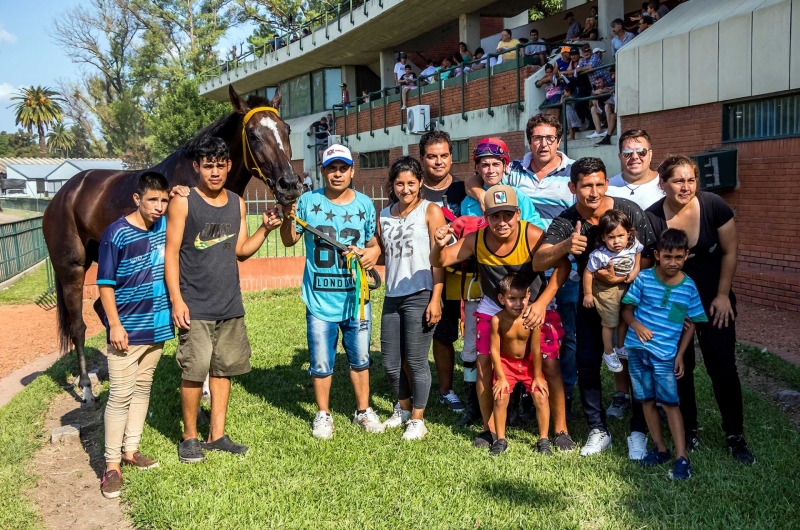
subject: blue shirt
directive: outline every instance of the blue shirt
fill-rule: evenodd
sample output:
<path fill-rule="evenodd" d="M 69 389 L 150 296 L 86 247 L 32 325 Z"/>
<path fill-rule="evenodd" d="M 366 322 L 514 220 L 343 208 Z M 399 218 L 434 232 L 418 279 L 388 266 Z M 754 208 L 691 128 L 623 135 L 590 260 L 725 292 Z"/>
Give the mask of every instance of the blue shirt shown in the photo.
<path fill-rule="evenodd" d="M 346 264 L 346 260 L 339 250 L 332 248 L 305 230 L 298 224 L 296 228 L 297 233 L 303 233 L 306 252 L 306 262 L 302 288 L 302 298 L 310 312 L 318 319 L 329 322 L 342 322 L 350 319 L 354 313 L 356 300 L 354 283 Z M 297 216 L 324 233 L 346 245 L 354 245 L 362 248 L 376 235 L 376 212 L 372 201 L 364 194 L 355 191 L 355 199 L 347 204 L 335 204 L 327 199 L 322 188 L 302 195 L 297 204 Z"/>
<path fill-rule="evenodd" d="M 634 318 L 653 333 L 652 339 L 645 344 L 641 343 L 632 327 L 628 330 L 625 340 L 625 348 L 644 349 L 662 360 L 670 360 L 676 357 L 684 323 L 687 316 L 691 322 L 708 322 L 695 283 L 685 273 L 682 281 L 675 285 L 666 285 L 656 275 L 654 267 L 640 272 L 623 298 L 622 303 L 636 306 L 634 310 Z"/>
<path fill-rule="evenodd" d="M 627 43 L 634 39 L 635 35 L 629 32 L 625 31 L 625 35 L 623 39 L 621 39 L 615 35 L 612 39 L 611 43 L 612 53 L 615 56 L 618 51 Z"/>
<path fill-rule="evenodd" d="M 162 342 L 174 338 L 174 329 L 171 319 L 171 306 L 164 279 L 164 264 L 166 217 L 161 216 L 148 231 L 132 226 L 124 217 L 111 224 L 102 235 L 99 250 L 97 285 L 114 287 L 116 305 L 120 320 L 128 335 L 128 342 L 132 345 L 148 345 Z M 104 324 L 109 330 L 107 319 Z"/>
<path fill-rule="evenodd" d="M 531 199 L 520 190 L 514 187 L 517 198 L 521 220 L 527 221 L 544 230 L 546 230 L 547 227 L 539 215 Z M 461 203 L 461 215 L 467 215 L 481 217 L 485 216 L 478 201 L 468 195 Z M 489 189 L 484 184 L 484 190 Z"/>

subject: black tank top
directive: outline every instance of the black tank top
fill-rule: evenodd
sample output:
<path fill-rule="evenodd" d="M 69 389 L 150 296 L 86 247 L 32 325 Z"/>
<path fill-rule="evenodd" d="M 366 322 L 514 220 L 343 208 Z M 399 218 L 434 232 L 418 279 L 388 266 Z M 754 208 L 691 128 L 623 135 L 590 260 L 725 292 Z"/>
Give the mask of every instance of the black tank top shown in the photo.
<path fill-rule="evenodd" d="M 188 212 L 180 250 L 180 292 L 188 307 L 191 319 L 208 320 L 223 320 L 244 316 L 236 254 L 236 247 L 241 218 L 239 196 L 225 189 L 228 201 L 226 205 L 217 207 L 207 203 L 193 188 L 188 197 Z"/>

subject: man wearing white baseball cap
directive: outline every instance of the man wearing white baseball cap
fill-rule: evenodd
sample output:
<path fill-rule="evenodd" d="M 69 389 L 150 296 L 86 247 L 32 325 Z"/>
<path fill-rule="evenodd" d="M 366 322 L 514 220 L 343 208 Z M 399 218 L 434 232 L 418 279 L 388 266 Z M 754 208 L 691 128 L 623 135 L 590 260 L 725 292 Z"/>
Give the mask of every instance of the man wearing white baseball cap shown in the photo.
<path fill-rule="evenodd" d="M 306 260 L 302 289 L 302 298 L 307 308 L 306 317 L 310 364 L 309 372 L 312 378 L 318 410 L 312 425 L 312 436 L 319 438 L 331 438 L 333 434 L 333 418 L 330 413 L 329 398 L 339 333 L 350 365 L 350 378 L 355 390 L 356 410 L 352 422 L 369 432 L 378 433 L 383 432 L 383 426 L 378 416 L 369 405 L 369 383 L 371 320 L 370 303 L 365 302 L 363 314 L 359 309 L 355 286 L 344 256 L 336 249 L 320 240 L 296 224 L 290 212 L 350 248 L 359 255 L 362 264 L 367 271 L 374 267 L 381 253 L 376 234 L 376 212 L 372 201 L 365 195 L 350 188 L 354 173 L 352 154 L 346 146 L 336 144 L 325 149 L 322 155 L 322 171 L 325 187 L 302 195 L 297 203 L 283 208 L 285 214 L 280 231 L 283 244 L 288 248 L 304 237 Z"/>

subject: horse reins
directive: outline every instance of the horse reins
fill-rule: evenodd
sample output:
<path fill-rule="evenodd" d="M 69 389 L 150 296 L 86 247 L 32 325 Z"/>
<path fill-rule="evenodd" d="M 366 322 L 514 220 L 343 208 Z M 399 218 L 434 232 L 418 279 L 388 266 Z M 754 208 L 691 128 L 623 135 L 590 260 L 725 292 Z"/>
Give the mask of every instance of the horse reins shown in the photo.
<path fill-rule="evenodd" d="M 275 193 L 275 184 L 263 174 L 248 142 L 246 136 L 246 126 L 248 122 L 253 115 L 261 111 L 272 112 L 279 116 L 279 111 L 272 107 L 256 107 L 247 112 L 243 119 L 242 128 L 243 162 L 250 172 L 256 171 L 262 180 L 267 184 L 274 195 Z M 250 168 L 248 166 L 248 153 L 252 161 L 254 167 Z"/>

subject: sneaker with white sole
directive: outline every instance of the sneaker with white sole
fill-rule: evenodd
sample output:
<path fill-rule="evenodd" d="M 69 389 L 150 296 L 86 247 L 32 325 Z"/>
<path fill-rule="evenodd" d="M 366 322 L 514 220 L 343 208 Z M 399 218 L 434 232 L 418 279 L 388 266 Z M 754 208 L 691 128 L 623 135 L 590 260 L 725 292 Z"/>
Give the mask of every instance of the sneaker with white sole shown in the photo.
<path fill-rule="evenodd" d="M 462 413 L 465 408 L 463 404 L 460 400 L 458 396 L 451 390 L 446 394 L 439 394 L 439 403 L 446 406 L 450 410 L 457 413 Z"/>
<path fill-rule="evenodd" d="M 328 412 L 322 411 L 318 411 L 312 423 L 312 436 L 316 438 L 329 439 L 333 436 L 333 418 Z"/>
<path fill-rule="evenodd" d="M 397 404 L 395 407 L 392 416 L 383 423 L 385 429 L 390 429 L 402 426 L 408 422 L 411 416 L 411 411 L 402 410 Z"/>
<path fill-rule="evenodd" d="M 580 456 L 584 457 L 594 455 L 611 448 L 611 443 L 612 439 L 609 433 L 596 428 L 590 431 L 586 444 L 580 449 Z"/>
<path fill-rule="evenodd" d="M 606 135 L 596 132 L 596 131 L 586 136 L 587 139 L 594 139 L 603 137 Z"/>
<path fill-rule="evenodd" d="M 639 461 L 643 459 L 647 452 L 647 437 L 645 433 L 633 431 L 631 433 L 627 438 L 627 442 L 629 454 L 629 459 L 633 461 Z"/>
<path fill-rule="evenodd" d="M 384 425 L 381 422 L 379 417 L 370 406 L 363 413 L 355 412 L 352 423 L 359 426 L 368 432 L 375 433 L 383 433 L 385 429 Z"/>
<path fill-rule="evenodd" d="M 623 369 L 622 365 L 616 353 L 612 351 L 612 353 L 610 354 L 603 353 L 603 359 L 607 366 L 610 371 L 616 373 L 621 372 Z"/>
<path fill-rule="evenodd" d="M 628 357 L 628 352 L 627 350 L 624 346 L 620 348 L 614 348 L 614 351 L 619 359 L 627 361 Z"/>
<path fill-rule="evenodd" d="M 406 429 L 403 434 L 402 437 L 403 440 L 418 440 L 423 438 L 428 432 L 423 420 L 408 420 L 406 424 Z"/>
<path fill-rule="evenodd" d="M 626 410 L 630 409 L 630 396 L 622 392 L 616 392 L 613 397 L 611 405 L 608 408 L 606 412 L 607 417 L 619 419 L 623 418 Z"/>

